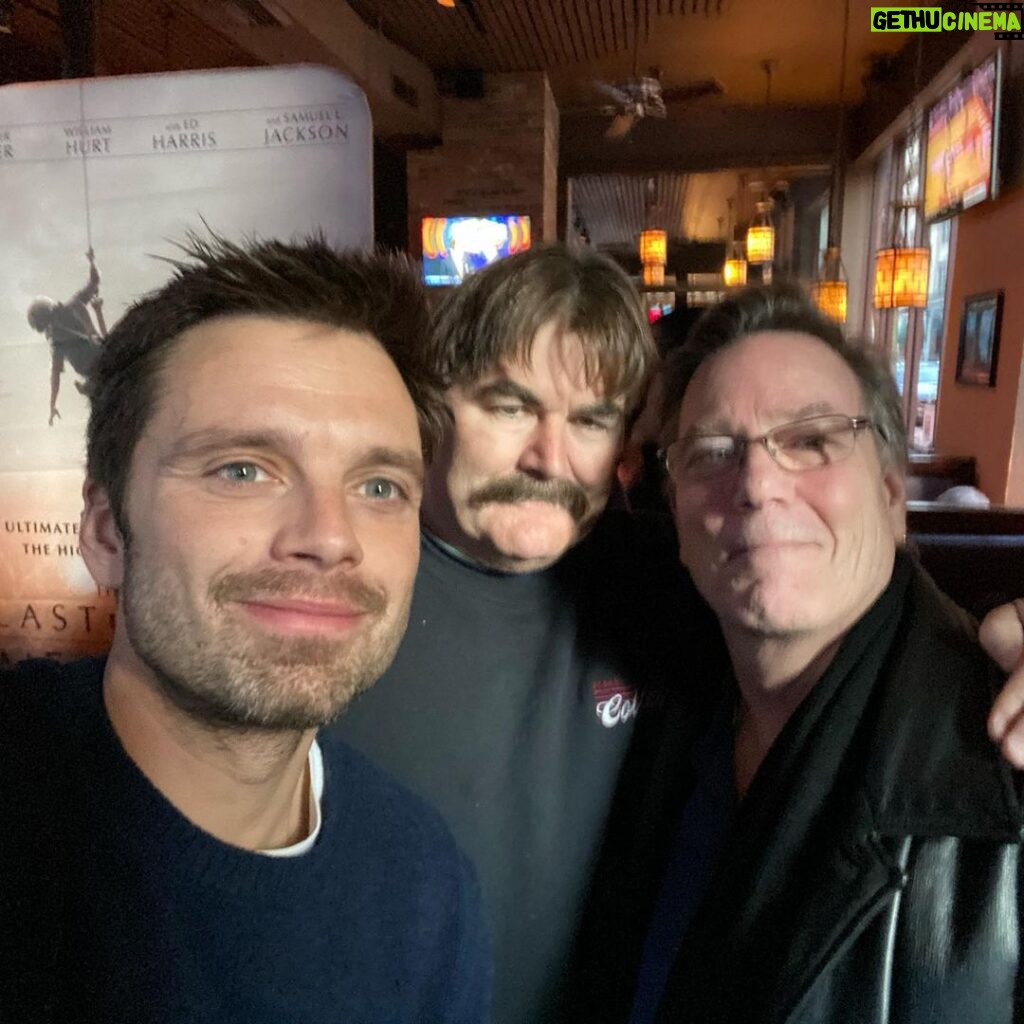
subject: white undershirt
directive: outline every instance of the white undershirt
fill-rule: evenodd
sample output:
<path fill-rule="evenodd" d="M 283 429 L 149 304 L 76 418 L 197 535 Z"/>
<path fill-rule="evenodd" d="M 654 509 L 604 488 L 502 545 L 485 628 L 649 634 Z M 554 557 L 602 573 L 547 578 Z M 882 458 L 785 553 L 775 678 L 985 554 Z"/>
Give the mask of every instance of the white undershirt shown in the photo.
<path fill-rule="evenodd" d="M 294 857 L 303 855 L 312 848 L 320 832 L 322 819 L 320 806 L 324 783 L 323 760 L 321 749 L 314 737 L 308 753 L 309 787 L 309 819 L 311 823 L 310 833 L 304 839 L 285 847 L 256 851 L 264 855 L 275 857 Z"/>

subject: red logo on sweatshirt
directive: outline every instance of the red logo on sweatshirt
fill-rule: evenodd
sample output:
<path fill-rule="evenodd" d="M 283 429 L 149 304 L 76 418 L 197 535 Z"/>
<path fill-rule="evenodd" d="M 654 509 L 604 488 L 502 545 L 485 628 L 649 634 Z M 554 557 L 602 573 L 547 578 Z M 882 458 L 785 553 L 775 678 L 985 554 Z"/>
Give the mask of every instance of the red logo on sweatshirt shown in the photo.
<path fill-rule="evenodd" d="M 596 702 L 595 712 L 602 725 L 608 728 L 629 720 L 637 715 L 640 703 L 640 697 L 635 688 L 624 683 L 618 678 L 596 681 L 591 688 Z"/>

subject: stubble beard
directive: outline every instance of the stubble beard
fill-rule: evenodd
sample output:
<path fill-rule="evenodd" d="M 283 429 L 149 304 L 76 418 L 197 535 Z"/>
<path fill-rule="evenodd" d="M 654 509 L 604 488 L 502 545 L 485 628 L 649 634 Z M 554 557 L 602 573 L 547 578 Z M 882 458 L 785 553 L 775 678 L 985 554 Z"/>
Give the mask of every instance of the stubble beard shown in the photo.
<path fill-rule="evenodd" d="M 192 719 L 215 729 L 280 731 L 316 729 L 338 717 L 356 695 L 371 686 L 390 665 L 407 625 L 411 592 L 391 611 L 386 593 L 358 581 L 311 582 L 307 573 L 270 570 L 219 577 L 208 587 L 209 617 L 191 601 L 178 578 L 170 571 L 148 565 L 131 544 L 126 548 L 122 607 L 127 638 L 165 699 Z M 347 637 L 278 635 L 244 623 L 242 611 L 232 612 L 225 604 L 248 593 L 253 596 L 284 595 L 346 599 L 367 610 L 366 621 Z"/>

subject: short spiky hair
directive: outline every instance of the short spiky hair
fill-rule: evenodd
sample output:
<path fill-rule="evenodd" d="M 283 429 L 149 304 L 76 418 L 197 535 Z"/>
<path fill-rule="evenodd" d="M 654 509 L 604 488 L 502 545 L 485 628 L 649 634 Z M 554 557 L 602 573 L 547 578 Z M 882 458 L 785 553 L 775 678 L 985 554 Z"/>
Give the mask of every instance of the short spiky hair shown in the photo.
<path fill-rule="evenodd" d="M 562 245 L 546 245 L 504 258 L 475 273 L 446 296 L 436 313 L 430 344 L 432 360 L 445 379 L 446 386 L 469 384 L 495 368 L 500 362 L 528 359 L 536 333 L 551 321 L 582 339 L 587 376 L 591 383 L 601 380 L 608 396 L 625 395 L 627 408 L 636 405 L 644 394 L 647 378 L 656 358 L 655 346 L 639 296 L 624 272 L 612 260 L 591 251 L 573 251 Z"/>
<path fill-rule="evenodd" d="M 240 244 L 212 235 L 208 240 L 189 234 L 180 258 L 169 260 L 175 271 L 169 283 L 133 304 L 110 332 L 89 381 L 91 409 L 87 434 L 87 468 L 89 476 L 106 490 L 119 528 L 126 530 L 123 512 L 128 473 L 133 451 L 154 410 L 163 368 L 185 331 L 216 317 L 254 315 L 315 323 L 369 334 L 379 342 L 398 369 L 417 409 L 425 456 L 430 456 L 446 423 L 440 381 L 423 352 L 430 321 L 424 291 L 407 260 L 397 255 L 334 250 L 320 235 L 295 243 L 255 240 Z"/>
<path fill-rule="evenodd" d="M 665 373 L 662 434 L 666 444 L 674 439 L 683 398 L 693 376 L 701 364 L 729 345 L 749 335 L 774 331 L 791 331 L 809 335 L 822 341 L 846 363 L 857 379 L 867 414 L 875 425 L 876 442 L 883 465 L 905 472 L 907 441 L 900 399 L 890 371 L 868 352 L 854 345 L 846 338 L 840 325 L 820 311 L 802 288 L 795 283 L 750 286 L 707 310 L 693 326 L 684 344 L 669 355 Z"/>

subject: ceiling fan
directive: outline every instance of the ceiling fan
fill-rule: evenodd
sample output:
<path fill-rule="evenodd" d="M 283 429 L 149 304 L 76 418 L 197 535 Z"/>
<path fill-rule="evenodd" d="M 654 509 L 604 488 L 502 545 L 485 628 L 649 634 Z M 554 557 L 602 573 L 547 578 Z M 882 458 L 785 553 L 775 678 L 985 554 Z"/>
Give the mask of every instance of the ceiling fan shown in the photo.
<path fill-rule="evenodd" d="M 667 104 L 689 101 L 705 97 L 720 95 L 725 91 L 718 79 L 708 79 L 666 88 L 662 85 L 660 68 L 651 68 L 647 75 L 639 77 L 635 75 L 623 82 L 613 83 L 599 81 L 592 83 L 592 87 L 612 102 L 599 108 L 600 112 L 611 116 L 612 120 L 604 134 L 606 139 L 615 140 L 624 138 L 639 120 L 646 117 L 666 118 L 667 114 Z"/>
<path fill-rule="evenodd" d="M 646 117 L 666 118 L 667 105 L 722 94 L 725 90 L 720 82 L 713 78 L 671 87 L 664 87 L 661 80 L 661 69 L 652 66 L 646 75 L 638 75 L 638 63 L 640 30 L 640 0 L 633 0 L 633 23 L 634 31 L 632 73 L 629 79 L 621 82 L 598 81 L 591 83 L 592 88 L 611 102 L 595 109 L 613 118 L 604 134 L 606 139 L 619 140 L 627 136 L 637 122 Z"/>

